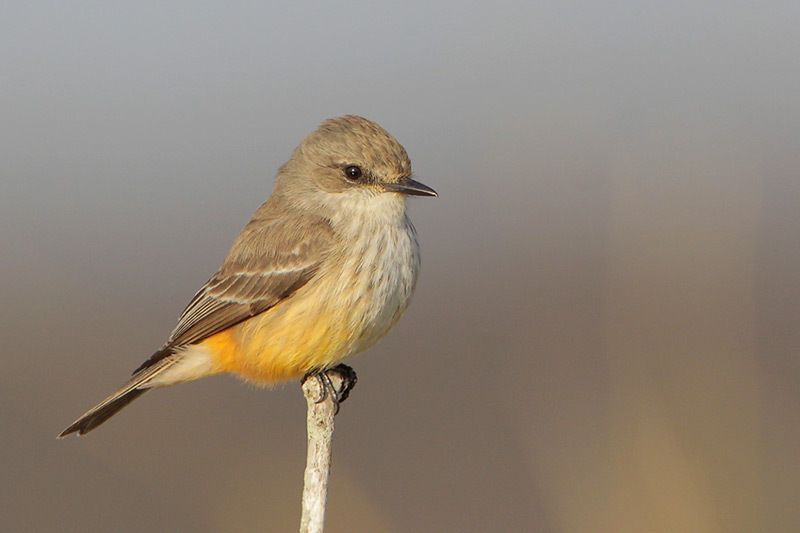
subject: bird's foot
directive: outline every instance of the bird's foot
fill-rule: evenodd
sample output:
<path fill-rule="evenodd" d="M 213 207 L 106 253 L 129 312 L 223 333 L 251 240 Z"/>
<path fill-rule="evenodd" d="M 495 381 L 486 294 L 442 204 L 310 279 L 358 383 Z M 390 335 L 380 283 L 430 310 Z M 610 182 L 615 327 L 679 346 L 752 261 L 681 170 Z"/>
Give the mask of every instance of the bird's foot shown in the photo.
<path fill-rule="evenodd" d="M 305 383 L 308 378 L 317 378 L 321 391 L 320 397 L 314 403 L 322 403 L 330 395 L 335 407 L 335 414 L 338 414 L 340 404 L 348 398 L 350 393 L 357 383 L 357 376 L 355 371 L 347 365 L 340 364 L 335 367 L 323 370 L 317 370 L 308 372 L 301 380 L 301 384 Z M 336 376 L 341 380 L 341 384 L 338 388 L 332 380 L 332 375 Z"/>

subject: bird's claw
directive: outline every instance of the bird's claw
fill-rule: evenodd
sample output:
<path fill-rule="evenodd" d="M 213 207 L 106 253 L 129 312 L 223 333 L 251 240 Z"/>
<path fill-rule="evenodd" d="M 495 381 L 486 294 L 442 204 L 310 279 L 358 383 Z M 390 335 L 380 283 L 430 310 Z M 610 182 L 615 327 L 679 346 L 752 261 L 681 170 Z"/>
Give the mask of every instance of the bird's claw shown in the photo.
<path fill-rule="evenodd" d="M 301 383 L 312 377 L 318 380 L 321 390 L 320 397 L 315 400 L 315 403 L 321 403 L 327 399 L 329 393 L 335 406 L 335 415 L 339 412 L 340 404 L 348 398 L 350 393 L 357 383 L 357 374 L 352 368 L 344 364 L 340 364 L 332 368 L 308 372 L 303 378 Z M 331 377 L 335 373 L 341 380 L 341 386 L 337 388 L 334 383 Z"/>

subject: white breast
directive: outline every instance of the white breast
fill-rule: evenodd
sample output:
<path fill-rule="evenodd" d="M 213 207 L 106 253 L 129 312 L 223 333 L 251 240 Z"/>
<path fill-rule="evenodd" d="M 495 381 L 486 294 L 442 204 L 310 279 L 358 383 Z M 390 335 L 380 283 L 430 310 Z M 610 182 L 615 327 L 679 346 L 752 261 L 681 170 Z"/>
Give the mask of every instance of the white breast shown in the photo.
<path fill-rule="evenodd" d="M 353 198 L 342 212 L 342 218 L 334 223 L 334 227 L 347 242 L 337 285 L 343 289 L 335 305 L 339 306 L 339 312 L 347 313 L 353 335 L 352 353 L 356 353 L 369 347 L 382 337 L 395 324 L 407 307 L 415 286 L 420 264 L 419 249 L 414 228 L 405 212 L 405 200 L 398 194 L 382 194 L 377 196 Z"/>

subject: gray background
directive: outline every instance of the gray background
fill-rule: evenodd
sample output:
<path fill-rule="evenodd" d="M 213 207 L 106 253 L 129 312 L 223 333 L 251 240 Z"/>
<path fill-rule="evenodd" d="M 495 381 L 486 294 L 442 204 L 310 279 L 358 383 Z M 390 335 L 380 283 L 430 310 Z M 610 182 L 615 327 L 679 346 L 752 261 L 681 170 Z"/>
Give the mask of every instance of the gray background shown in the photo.
<path fill-rule="evenodd" d="M 414 201 L 411 209 L 423 247 L 423 270 L 415 301 L 397 328 L 370 353 L 352 361 L 362 380 L 338 420 L 328 521 L 329 531 L 747 532 L 793 530 L 800 521 L 800 362 L 800 35 L 798 2 L 398 2 L 394 3 L 4 2 L 0 8 L 0 395 L 0 524 L 4 531 L 292 531 L 298 525 L 304 443 L 304 403 L 296 383 L 264 391 L 223 376 L 150 394 L 87 438 L 56 442 L 55 433 L 116 386 L 165 339 L 183 305 L 216 267 L 239 229 L 271 190 L 273 174 L 301 139 L 326 117 L 355 112 L 379 121 L 407 147 L 420 179 L 439 190 L 440 199 Z"/>

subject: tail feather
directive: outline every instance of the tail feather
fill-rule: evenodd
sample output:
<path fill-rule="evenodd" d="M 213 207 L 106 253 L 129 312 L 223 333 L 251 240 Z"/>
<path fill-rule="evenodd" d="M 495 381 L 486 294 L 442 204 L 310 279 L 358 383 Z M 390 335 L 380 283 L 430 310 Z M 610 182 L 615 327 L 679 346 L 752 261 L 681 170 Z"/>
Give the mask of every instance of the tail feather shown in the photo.
<path fill-rule="evenodd" d="M 176 357 L 168 357 L 134 374 L 130 381 L 111 395 L 85 413 L 59 434 L 57 438 L 63 438 L 75 432 L 80 436 L 87 433 L 103 423 L 134 400 L 149 390 L 152 380 L 176 362 Z"/>
<path fill-rule="evenodd" d="M 103 423 L 131 402 L 149 390 L 150 389 L 132 389 L 108 402 L 105 402 L 93 408 L 82 416 L 58 435 L 58 438 L 63 438 L 75 432 L 80 436 L 85 434 Z"/>

